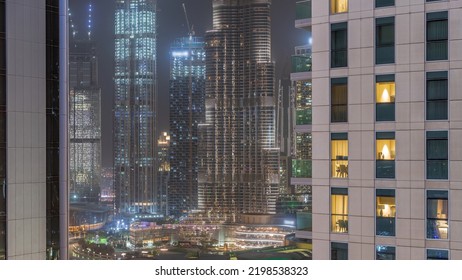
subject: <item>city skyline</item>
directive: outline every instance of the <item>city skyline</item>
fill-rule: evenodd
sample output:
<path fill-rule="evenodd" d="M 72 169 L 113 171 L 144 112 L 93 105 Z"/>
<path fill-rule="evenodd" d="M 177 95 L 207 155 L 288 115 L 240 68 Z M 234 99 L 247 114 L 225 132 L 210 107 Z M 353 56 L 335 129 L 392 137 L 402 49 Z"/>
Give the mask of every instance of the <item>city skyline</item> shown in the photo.
<path fill-rule="evenodd" d="M 163 0 L 158 2 L 158 49 L 157 53 L 158 79 L 158 89 L 159 115 L 164 117 L 158 118 L 158 131 L 167 131 L 169 127 L 169 87 L 170 47 L 175 39 L 187 35 L 188 29 L 182 5 L 185 2 L 190 22 L 197 36 L 204 36 L 206 31 L 212 27 L 212 0 Z M 114 62 L 114 45 L 108 43 L 114 40 L 113 29 L 114 21 L 115 1 L 109 0 L 68 0 L 73 13 L 73 22 L 77 27 L 86 26 L 88 5 L 91 3 L 93 7 L 92 31 L 96 44 L 100 67 L 99 73 L 102 91 L 102 167 L 112 167 L 113 154 L 112 139 L 113 121 L 111 116 L 114 92 L 112 66 Z M 276 79 L 282 79 L 285 85 L 289 87 L 290 63 L 286 58 L 292 54 L 294 45 L 303 45 L 306 40 L 301 32 L 292 27 L 295 19 L 295 4 L 298 0 L 273 0 L 271 13 L 272 21 L 272 29 L 273 57 L 275 61 L 279 61 L 276 70 Z"/>

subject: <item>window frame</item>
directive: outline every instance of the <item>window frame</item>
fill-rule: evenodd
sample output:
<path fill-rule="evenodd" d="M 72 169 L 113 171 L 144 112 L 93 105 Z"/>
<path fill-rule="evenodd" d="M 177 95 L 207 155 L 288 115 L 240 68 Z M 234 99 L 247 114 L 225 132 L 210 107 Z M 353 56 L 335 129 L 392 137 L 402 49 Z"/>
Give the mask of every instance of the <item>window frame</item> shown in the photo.
<path fill-rule="evenodd" d="M 426 248 L 426 260 L 450 260 L 450 250 L 446 249 L 436 248 Z M 448 253 L 447 259 L 433 258 L 429 259 L 428 256 L 429 251 L 436 251 L 434 252 L 438 251 L 442 252 L 444 251 Z"/>
<path fill-rule="evenodd" d="M 449 140 L 450 138 L 449 131 L 443 130 L 436 130 L 434 131 L 426 131 L 425 134 L 425 180 L 438 181 L 448 181 L 450 177 L 450 165 L 449 167 L 450 161 L 450 144 Z M 428 156 L 428 150 L 429 140 L 446 140 L 447 142 L 447 157 L 444 159 L 445 158 L 437 159 L 429 159 Z M 443 161 L 445 160 L 447 163 L 447 171 L 446 178 L 429 178 L 428 165 L 429 161 Z M 442 136 L 445 132 L 446 138 Z M 442 133 L 439 135 L 435 134 L 437 133 Z M 435 136 L 428 136 L 432 134 Z"/>
<path fill-rule="evenodd" d="M 449 190 L 437 189 L 427 189 L 425 192 L 425 239 L 428 240 L 436 240 L 445 242 L 449 242 L 450 240 L 450 220 L 451 214 L 449 200 L 450 196 L 449 194 Z M 429 201 L 430 199 L 437 200 L 441 199 L 447 201 L 447 215 L 446 219 L 431 218 L 429 219 L 428 214 L 429 208 Z M 432 238 L 428 237 L 428 234 L 429 220 L 437 220 L 436 221 L 440 220 L 448 222 L 447 223 L 447 238 Z M 438 193 L 446 192 L 446 198 L 430 198 L 429 197 L 431 192 L 435 193 L 433 196 L 436 197 L 436 193 Z"/>
<path fill-rule="evenodd" d="M 376 246 L 375 244 L 375 260 L 382 260 L 377 258 L 378 254 L 378 247 L 384 247 L 393 248 L 394 250 L 393 254 L 394 258 L 391 260 L 395 260 L 397 259 L 396 252 L 396 246 L 386 245 L 381 245 L 377 244 Z M 389 253 L 384 253 L 387 255 L 392 255 Z"/>
<path fill-rule="evenodd" d="M 349 146 L 348 133 L 331 133 L 330 138 L 329 153 L 330 151 L 329 159 L 330 157 L 330 178 L 337 179 L 347 179 L 349 176 L 348 168 L 349 162 Z M 341 156 L 344 158 L 340 159 L 334 158 L 332 157 L 333 153 L 333 141 L 346 141 L 347 145 L 347 155 L 345 156 Z M 334 168 L 334 164 L 338 162 L 337 161 L 345 162 L 346 160 L 346 170 L 337 170 Z M 334 172 L 334 171 L 340 174 L 346 173 L 345 176 L 333 176 Z"/>
<path fill-rule="evenodd" d="M 389 17 L 383 17 L 375 19 L 375 53 L 375 65 L 379 65 L 394 64 L 396 61 L 396 33 L 395 16 Z M 382 32 L 380 32 L 381 28 L 386 28 L 391 26 L 393 30 L 393 42 L 384 44 L 383 43 L 379 45 L 380 40 Z M 393 58 L 389 61 L 382 57 L 383 61 L 378 62 L 379 53 L 383 53 L 384 48 L 391 48 L 392 46 L 392 50 Z M 379 51 L 380 48 L 382 51 Z"/>
<path fill-rule="evenodd" d="M 329 5 L 330 15 L 334 15 L 348 13 L 349 11 L 349 0 L 345 0 L 347 5 L 346 10 L 347 11 L 339 12 L 334 12 L 334 5 L 333 5 L 334 3 L 339 4 L 336 2 L 342 1 L 340 0 L 332 0 L 328 1 L 331 3 Z"/>
<path fill-rule="evenodd" d="M 374 101 L 375 99 L 375 122 L 395 122 L 396 120 L 396 79 L 395 74 L 383 74 L 379 75 L 376 75 L 375 78 Z M 391 83 L 391 81 L 394 85 L 395 89 L 394 95 L 394 99 L 388 103 L 384 102 L 379 103 L 377 100 L 377 93 L 378 95 L 377 88 L 379 83 L 387 83 L 385 82 Z M 393 118 L 389 120 L 384 118 L 380 119 L 378 118 L 380 110 L 381 111 L 385 109 L 379 109 L 379 107 L 384 107 L 387 105 L 393 105 Z"/>
<path fill-rule="evenodd" d="M 425 121 L 449 121 L 450 112 L 449 111 L 450 108 L 449 103 L 450 98 L 449 77 L 449 71 L 433 71 L 429 72 L 426 72 L 425 81 Z M 429 99 L 429 82 L 434 82 L 436 81 L 446 81 L 446 99 Z M 442 102 L 444 101 L 446 102 L 446 118 L 429 118 L 429 102 Z"/>
<path fill-rule="evenodd" d="M 431 12 L 426 13 L 425 30 L 425 62 L 440 61 L 447 61 L 449 58 L 449 42 L 450 38 L 449 21 L 449 11 L 437 11 Z M 429 40 L 429 24 L 439 21 L 446 21 L 447 30 L 446 31 L 447 35 L 447 39 L 435 39 Z M 430 53 L 428 50 L 430 45 L 432 44 L 444 42 L 446 42 L 446 58 L 435 58 L 429 57 Z"/>
<path fill-rule="evenodd" d="M 375 192 L 375 236 L 385 237 L 385 238 L 389 237 L 392 238 L 396 237 L 396 215 L 397 211 L 396 198 L 396 190 L 394 189 L 386 189 L 382 188 L 380 189 L 376 189 Z M 384 235 L 378 234 L 378 230 L 377 223 L 379 216 L 377 215 L 378 207 L 378 198 L 380 197 L 392 197 L 394 198 L 395 208 L 395 212 L 393 218 L 393 234 L 389 235 Z"/>
<path fill-rule="evenodd" d="M 349 218 L 350 207 L 349 202 L 349 195 L 348 188 L 344 187 L 331 187 L 330 190 L 329 208 L 330 216 L 330 233 L 337 234 L 348 234 L 349 230 L 348 222 Z M 345 208 L 344 201 L 346 195 L 346 214 L 341 214 L 333 213 L 333 201 L 334 195 L 343 196 L 343 200 L 342 201 L 343 205 L 342 208 Z M 344 219 L 342 220 L 336 220 L 339 221 L 344 221 L 343 226 L 338 223 L 339 225 L 339 229 L 338 231 L 334 230 L 334 217 L 338 217 L 339 216 Z M 341 230 L 344 229 L 344 231 Z"/>
<path fill-rule="evenodd" d="M 347 77 L 343 77 L 341 78 L 331 78 L 330 81 L 330 123 L 348 123 L 348 79 Z M 334 104 L 334 88 L 337 87 L 338 85 L 338 87 L 345 86 L 346 90 L 343 97 L 340 99 L 345 99 L 345 103 L 338 103 Z M 341 118 L 339 117 L 334 120 L 334 111 L 338 113 L 336 114 L 341 116 L 342 110 L 338 110 L 338 107 L 339 108 L 345 108 L 344 117 L 346 118 Z"/>
<path fill-rule="evenodd" d="M 389 1 L 394 2 L 390 5 L 391 4 L 385 4 L 377 5 L 377 3 L 384 2 L 386 2 L 386 0 L 385 1 L 383 0 L 375 0 L 375 6 L 374 6 L 376 9 L 379 8 L 394 7 L 395 5 L 395 0 L 391 0 Z"/>
<path fill-rule="evenodd" d="M 349 244 L 346 242 L 337 242 L 334 241 L 330 242 L 330 260 L 348 260 L 349 258 Z M 339 250 L 345 250 L 344 248 L 337 248 L 341 246 L 346 246 L 346 253 L 347 258 L 345 259 L 338 259 L 340 258 L 333 259 L 332 255 L 333 255 L 334 244 L 335 245 L 339 246 L 334 248 L 336 249 Z"/>
<path fill-rule="evenodd" d="M 332 23 L 330 26 L 330 68 L 343 68 L 348 67 L 348 22 L 341 22 L 339 23 Z M 345 32 L 345 44 L 344 48 L 335 48 L 334 50 L 334 42 L 336 47 L 338 44 L 337 40 L 334 41 L 334 37 L 336 38 L 337 32 Z M 334 58 L 336 53 L 340 53 L 342 52 L 346 53 L 345 54 L 345 58 L 344 56 L 345 63 L 338 63 L 334 64 L 335 60 Z"/>
<path fill-rule="evenodd" d="M 384 180 L 395 180 L 396 178 L 396 154 L 397 156 L 396 133 L 393 131 L 377 131 L 375 134 L 375 168 L 376 166 L 375 173 L 375 179 Z M 379 152 L 377 149 L 378 141 L 381 140 L 393 140 L 394 142 L 395 154 L 393 159 L 378 159 Z M 393 169 L 392 177 L 379 177 L 378 174 L 377 169 L 378 171 L 379 162 L 381 162 L 381 164 L 389 163 L 393 165 L 392 169 Z"/>

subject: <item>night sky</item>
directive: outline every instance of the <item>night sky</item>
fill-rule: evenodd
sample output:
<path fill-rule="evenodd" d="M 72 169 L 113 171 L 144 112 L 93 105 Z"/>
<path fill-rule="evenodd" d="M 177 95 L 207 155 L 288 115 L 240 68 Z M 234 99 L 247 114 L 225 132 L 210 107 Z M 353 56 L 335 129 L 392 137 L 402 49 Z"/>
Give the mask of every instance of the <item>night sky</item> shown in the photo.
<path fill-rule="evenodd" d="M 102 158 L 104 167 L 112 167 L 112 118 L 114 57 L 114 18 L 115 0 L 68 0 L 73 16 L 73 22 L 80 33 L 85 32 L 88 4 L 93 3 L 93 33 L 99 59 L 99 77 L 102 90 Z M 168 120 L 169 96 L 168 92 L 169 66 L 169 46 L 176 38 L 186 36 L 188 31 L 183 11 L 182 2 L 187 6 L 189 21 L 193 25 L 197 36 L 203 36 L 212 26 L 212 0 L 158 0 L 158 70 L 158 127 L 159 131 L 167 131 L 169 127 Z M 299 0 L 273 0 L 272 9 L 272 23 L 273 59 L 276 63 L 276 78 L 282 80 L 287 86 L 290 76 L 290 56 L 294 51 L 294 46 L 306 44 L 307 39 L 303 31 L 294 28 L 295 12 L 295 3 Z"/>

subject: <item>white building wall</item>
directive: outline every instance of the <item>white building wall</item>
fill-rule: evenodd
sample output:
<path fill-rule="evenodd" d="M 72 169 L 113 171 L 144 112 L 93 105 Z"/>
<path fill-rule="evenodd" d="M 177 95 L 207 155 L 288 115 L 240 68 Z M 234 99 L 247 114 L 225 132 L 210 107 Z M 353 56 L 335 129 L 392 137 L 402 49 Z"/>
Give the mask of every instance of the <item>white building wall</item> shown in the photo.
<path fill-rule="evenodd" d="M 46 71 L 45 34 L 45 0 L 6 0 L 7 74 L 7 205 L 7 259 L 44 259 L 46 255 L 46 153 L 46 127 L 45 118 L 46 84 L 45 76 Z"/>
<path fill-rule="evenodd" d="M 375 245 L 396 245 L 396 259 L 426 259 L 426 249 L 450 249 L 450 259 L 462 259 L 462 247 L 462 149 L 459 142 L 462 136 L 462 112 L 459 108 L 462 103 L 462 50 L 462 0 L 453 0 L 428 3 L 423 0 L 395 0 L 395 7 L 374 8 L 374 0 L 349 0 L 349 13 L 330 15 L 329 1 L 313 0 L 313 162 L 313 259 L 330 259 L 330 242 L 349 242 L 349 259 L 375 259 Z M 425 62 L 425 38 L 426 12 L 449 11 L 449 61 Z M 425 105 L 426 71 L 449 71 L 449 121 L 425 121 Z M 449 130 L 449 180 L 425 180 L 426 141 L 424 133 L 429 130 Z M 440 189 L 449 191 L 449 240 L 426 240 L 426 190 Z M 384 187 L 396 189 L 396 237 L 375 237 L 375 189 Z M 375 135 L 376 131 L 396 131 L 396 180 L 375 179 Z M 396 87 L 395 122 L 375 123 L 375 74 L 395 74 Z M 375 65 L 375 18 L 395 15 L 395 64 Z M 349 146 L 349 179 L 330 178 L 330 147 L 324 143 L 330 143 L 330 132 L 348 132 Z M 349 187 L 349 234 L 330 233 L 330 187 Z M 330 77 L 348 77 L 348 123 L 330 124 Z M 330 69 L 330 23 L 348 21 L 348 67 Z"/>

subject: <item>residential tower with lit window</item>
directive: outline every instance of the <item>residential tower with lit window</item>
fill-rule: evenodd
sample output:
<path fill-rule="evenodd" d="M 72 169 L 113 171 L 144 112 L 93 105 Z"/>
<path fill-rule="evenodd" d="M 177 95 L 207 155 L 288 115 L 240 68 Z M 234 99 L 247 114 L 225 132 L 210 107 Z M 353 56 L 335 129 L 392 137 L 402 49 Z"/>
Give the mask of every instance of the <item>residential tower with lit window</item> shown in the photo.
<path fill-rule="evenodd" d="M 462 172 L 462 150 L 458 143 L 462 135 L 462 113 L 458 109 L 462 101 L 460 78 L 462 74 L 462 53 L 459 46 L 462 41 L 460 19 L 462 15 L 462 0 L 439 1 L 435 0 L 406 1 L 384 0 L 365 1 L 355 0 L 312 0 L 311 4 L 312 14 L 312 90 L 312 117 L 313 259 L 462 259 L 462 209 L 460 203 L 462 196 Z"/>

